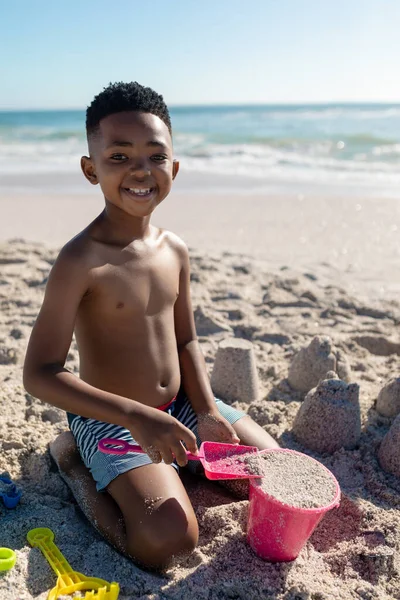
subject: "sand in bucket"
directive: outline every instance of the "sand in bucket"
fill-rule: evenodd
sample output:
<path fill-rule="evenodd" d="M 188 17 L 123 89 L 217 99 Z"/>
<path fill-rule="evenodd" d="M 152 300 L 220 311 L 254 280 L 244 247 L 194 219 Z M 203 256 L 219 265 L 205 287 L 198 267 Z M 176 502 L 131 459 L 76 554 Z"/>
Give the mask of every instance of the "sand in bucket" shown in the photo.
<path fill-rule="evenodd" d="M 319 522 L 327 511 L 339 505 L 340 495 L 340 488 L 332 473 L 320 463 L 304 454 L 286 449 L 270 450 L 258 456 L 246 458 L 257 474 L 264 474 L 264 478 L 250 480 L 250 503 L 247 534 L 247 540 L 251 548 L 263 559 L 273 561 L 290 561 L 295 559 Z"/>

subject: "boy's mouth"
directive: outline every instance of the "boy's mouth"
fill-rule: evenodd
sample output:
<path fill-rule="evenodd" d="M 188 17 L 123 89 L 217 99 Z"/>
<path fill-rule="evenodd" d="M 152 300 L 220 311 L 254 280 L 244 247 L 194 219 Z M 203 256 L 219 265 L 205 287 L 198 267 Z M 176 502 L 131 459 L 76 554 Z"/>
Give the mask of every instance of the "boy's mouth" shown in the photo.
<path fill-rule="evenodd" d="M 147 198 L 155 191 L 155 187 L 150 187 L 148 188 L 122 188 L 133 197 Z"/>

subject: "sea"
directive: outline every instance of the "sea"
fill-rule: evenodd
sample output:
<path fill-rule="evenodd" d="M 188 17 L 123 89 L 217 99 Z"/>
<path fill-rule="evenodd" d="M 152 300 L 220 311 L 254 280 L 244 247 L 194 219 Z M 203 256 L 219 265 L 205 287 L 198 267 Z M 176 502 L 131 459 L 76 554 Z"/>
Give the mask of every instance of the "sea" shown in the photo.
<path fill-rule="evenodd" d="M 400 104 L 303 104 L 299 105 L 199 106 L 183 106 L 170 108 L 174 137 L 174 150 L 183 170 L 211 176 L 216 174 L 231 178 L 241 176 L 278 185 L 323 186 L 341 186 L 350 190 L 400 196 Z M 72 173 L 78 171 L 80 155 L 87 153 L 84 110 L 38 110 L 34 111 L 0 111 L 0 176 L 55 172 Z"/>

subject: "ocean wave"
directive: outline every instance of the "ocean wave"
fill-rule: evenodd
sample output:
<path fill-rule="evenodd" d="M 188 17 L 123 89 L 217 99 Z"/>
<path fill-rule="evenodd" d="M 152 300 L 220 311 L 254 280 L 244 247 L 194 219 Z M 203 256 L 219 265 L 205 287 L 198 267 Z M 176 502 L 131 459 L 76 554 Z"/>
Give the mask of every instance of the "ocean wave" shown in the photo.
<path fill-rule="evenodd" d="M 373 148 L 372 153 L 376 156 L 400 155 L 400 143 L 396 143 L 394 144 L 390 144 L 379 146 Z"/>
<path fill-rule="evenodd" d="M 398 147 L 398 140 L 395 136 L 391 137 L 364 133 L 351 135 L 339 132 L 334 135 L 324 136 L 278 137 L 254 135 L 223 134 L 203 135 L 191 135 L 179 133 L 175 136 L 175 148 L 183 148 L 192 154 L 199 151 L 203 152 L 203 147 L 207 153 L 212 146 L 224 145 L 228 147 L 232 147 L 242 144 L 275 148 L 298 149 L 311 153 L 320 152 L 324 153 L 339 150 L 358 150 L 363 149 L 368 151 L 376 147 Z"/>
<path fill-rule="evenodd" d="M 177 154 L 183 168 L 190 171 L 243 175 L 258 179 L 273 179 L 281 181 L 320 182 L 328 183 L 334 181 L 351 182 L 365 184 L 375 183 L 385 185 L 400 184 L 400 154 L 397 154 L 398 160 L 395 164 L 377 160 L 343 160 L 328 156 L 315 156 L 294 152 L 289 152 L 257 146 L 229 148 L 221 146 L 205 153 Z M 37 145 L 29 147 L 25 146 L 12 156 L 9 152 L 5 158 L 0 150 L 1 173 L 12 173 L 78 172 L 82 152 L 75 148 L 71 148 L 69 153 L 54 152 L 54 148 L 50 146 L 46 149 L 42 147 L 39 155 Z"/>
<path fill-rule="evenodd" d="M 284 182 L 324 183 L 328 185 L 335 182 L 339 182 L 351 184 L 390 186 L 400 184 L 400 170 L 373 170 L 365 168 L 357 169 L 353 165 L 346 169 L 324 165 L 320 164 L 305 164 L 300 161 L 291 163 L 277 162 L 250 163 L 246 161 L 241 162 L 214 158 L 210 160 L 205 160 L 189 157 L 182 161 L 183 166 L 186 170 L 206 173 L 207 172 L 224 175 L 238 175 L 265 180 L 272 180 Z"/>
<path fill-rule="evenodd" d="M 42 173 L 55 171 L 72 172 L 79 167 L 81 156 L 86 153 L 86 145 L 76 138 L 68 138 L 64 140 L 31 141 L 19 143 L 15 140 L 10 143 L 4 143 L 0 138 L 0 173 L 34 173 L 38 172 Z"/>
<path fill-rule="evenodd" d="M 394 117 L 400 117 L 400 106 L 375 109 L 367 109 L 360 110 L 359 107 L 353 107 L 347 106 L 347 107 L 308 109 L 293 109 L 291 114 L 294 118 L 304 120 L 336 120 L 340 119 L 371 120 L 390 119 Z M 267 112 L 262 113 L 262 118 L 288 119 L 288 111 L 275 111 Z"/>
<path fill-rule="evenodd" d="M 319 120 L 336 120 L 340 119 L 371 120 L 391 119 L 400 117 L 400 104 L 388 105 L 381 104 L 377 105 L 359 105 L 355 104 L 337 105 L 319 105 L 282 105 L 278 106 L 270 105 L 228 106 L 213 106 L 175 107 L 171 109 L 171 114 L 177 121 L 186 120 L 195 113 L 198 118 L 211 118 L 215 116 L 220 120 L 227 122 L 236 122 L 250 119 L 265 120 L 275 119 L 280 120 L 304 120 L 308 121 Z"/>
<path fill-rule="evenodd" d="M 228 157 L 226 158 L 240 157 L 247 161 L 259 161 L 257 160 L 291 163 L 302 163 L 313 166 L 318 164 L 343 169 L 363 168 L 368 169 L 375 168 L 392 170 L 399 168 L 400 163 L 386 162 L 375 159 L 381 155 L 399 155 L 400 144 L 392 144 L 380 146 L 372 146 L 367 152 L 350 155 L 347 147 L 347 154 L 343 152 L 346 148 L 346 142 L 328 140 L 324 141 L 310 142 L 295 140 L 287 140 L 285 144 L 281 143 L 273 144 L 233 144 L 229 145 L 200 143 L 192 146 L 176 145 L 176 152 L 181 155 L 196 158 L 207 158 Z M 357 160 L 356 156 L 364 157 Z"/>
<path fill-rule="evenodd" d="M 0 143 L 17 144 L 19 143 L 49 141 L 61 141 L 71 139 L 82 141 L 86 140 L 86 135 L 84 132 L 77 130 L 58 130 L 54 128 L 37 128 L 22 127 L 10 129 L 0 128 Z"/>

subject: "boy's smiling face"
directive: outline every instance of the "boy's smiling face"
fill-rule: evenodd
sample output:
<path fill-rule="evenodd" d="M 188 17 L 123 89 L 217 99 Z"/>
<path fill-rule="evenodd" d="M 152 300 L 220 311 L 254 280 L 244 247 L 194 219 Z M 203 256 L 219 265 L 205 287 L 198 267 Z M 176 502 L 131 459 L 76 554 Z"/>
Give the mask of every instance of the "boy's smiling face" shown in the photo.
<path fill-rule="evenodd" d="M 89 138 L 90 157 L 82 157 L 81 164 L 84 175 L 93 184 L 100 184 L 105 200 L 132 216 L 143 217 L 150 215 L 156 207 L 168 194 L 179 167 L 179 163 L 173 160 L 171 135 L 165 123 L 156 115 L 137 111 L 127 111 L 109 115 L 100 121 L 99 130 Z"/>

